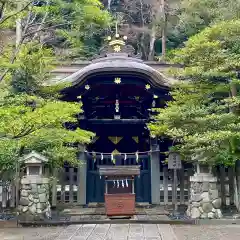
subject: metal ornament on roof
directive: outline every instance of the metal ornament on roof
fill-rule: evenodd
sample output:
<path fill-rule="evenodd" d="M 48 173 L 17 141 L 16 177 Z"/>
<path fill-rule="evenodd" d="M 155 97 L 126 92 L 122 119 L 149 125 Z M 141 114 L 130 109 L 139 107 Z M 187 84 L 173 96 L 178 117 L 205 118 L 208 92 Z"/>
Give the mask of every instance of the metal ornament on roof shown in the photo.
<path fill-rule="evenodd" d="M 90 86 L 89 85 L 85 85 L 85 89 L 88 90 L 90 89 Z"/>
<path fill-rule="evenodd" d="M 120 36 L 120 34 L 116 31 L 115 35 L 113 37 L 109 36 L 107 38 L 108 43 L 107 43 L 100 49 L 100 53 L 98 56 L 94 56 L 94 59 L 103 57 L 107 57 L 116 54 L 127 54 L 128 57 L 132 57 L 141 59 L 141 54 L 136 54 L 136 52 L 133 46 L 129 44 L 126 43 L 127 39 L 128 39 L 127 36 Z"/>
<path fill-rule="evenodd" d="M 121 82 L 121 78 L 118 77 L 114 79 L 114 83 L 116 84 L 120 84 Z"/>
<path fill-rule="evenodd" d="M 115 53 L 116 52 L 120 52 L 121 50 L 121 46 L 120 45 L 116 45 L 113 47 Z"/>
<path fill-rule="evenodd" d="M 151 88 L 150 84 L 146 84 L 145 87 L 146 90 L 149 90 Z"/>

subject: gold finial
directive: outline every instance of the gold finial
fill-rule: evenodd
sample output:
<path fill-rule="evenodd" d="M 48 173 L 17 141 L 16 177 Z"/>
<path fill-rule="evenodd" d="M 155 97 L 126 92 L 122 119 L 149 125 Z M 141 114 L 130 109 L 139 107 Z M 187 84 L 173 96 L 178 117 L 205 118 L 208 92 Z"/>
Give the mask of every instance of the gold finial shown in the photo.
<path fill-rule="evenodd" d="M 121 40 L 120 35 L 118 31 L 118 20 L 116 20 L 115 27 L 115 36 L 113 38 L 110 36 L 107 37 L 107 39 L 109 42 L 109 46 L 112 46 L 114 51 L 116 52 L 120 52 L 121 50 L 121 46 L 124 46 L 125 44 L 126 39 L 127 41 L 127 36 L 123 36 Z"/>
<path fill-rule="evenodd" d="M 118 20 L 116 20 L 115 27 L 116 32 L 115 35 L 117 39 L 119 37 L 118 30 Z"/>

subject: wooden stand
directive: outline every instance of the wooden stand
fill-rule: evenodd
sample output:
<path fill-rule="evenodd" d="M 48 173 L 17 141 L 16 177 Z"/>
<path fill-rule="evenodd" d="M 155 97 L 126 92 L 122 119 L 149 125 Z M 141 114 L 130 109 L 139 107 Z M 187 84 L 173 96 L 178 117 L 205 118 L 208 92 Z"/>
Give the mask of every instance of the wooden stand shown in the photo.
<path fill-rule="evenodd" d="M 122 215 L 126 216 L 130 216 L 135 214 L 135 194 L 130 194 L 105 194 L 105 199 L 106 215 L 111 216 L 122 216 Z"/>
<path fill-rule="evenodd" d="M 139 175 L 140 171 L 140 166 L 105 166 L 99 168 L 100 174 L 105 176 L 105 200 L 106 216 L 131 216 L 135 214 L 135 204 L 134 181 L 134 176 Z"/>

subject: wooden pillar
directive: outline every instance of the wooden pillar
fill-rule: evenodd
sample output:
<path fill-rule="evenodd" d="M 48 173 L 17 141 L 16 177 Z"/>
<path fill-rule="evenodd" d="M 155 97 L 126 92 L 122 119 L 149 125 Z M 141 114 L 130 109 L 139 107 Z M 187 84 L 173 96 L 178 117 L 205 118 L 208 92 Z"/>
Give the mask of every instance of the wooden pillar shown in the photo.
<path fill-rule="evenodd" d="M 160 161 L 159 163 L 160 159 L 159 146 L 156 138 L 152 139 L 151 140 L 151 150 L 153 151 L 151 154 L 151 161 L 150 159 L 151 165 L 151 194 L 152 204 L 160 204 Z"/>
<path fill-rule="evenodd" d="M 80 165 L 79 163 L 78 172 L 78 196 L 77 194 L 78 204 L 81 205 L 85 205 L 87 203 L 86 200 L 87 182 L 87 159 L 86 154 L 85 152 L 81 152 L 79 155 Z"/>

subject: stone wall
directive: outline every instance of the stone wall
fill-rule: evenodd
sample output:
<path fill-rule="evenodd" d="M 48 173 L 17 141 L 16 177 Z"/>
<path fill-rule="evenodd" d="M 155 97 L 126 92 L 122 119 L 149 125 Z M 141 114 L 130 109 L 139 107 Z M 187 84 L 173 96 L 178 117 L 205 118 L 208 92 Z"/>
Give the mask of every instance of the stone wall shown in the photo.
<path fill-rule="evenodd" d="M 194 176 L 190 177 L 191 187 L 190 189 L 191 193 L 189 204 L 189 206 L 187 210 L 187 215 L 192 218 L 195 219 L 200 219 L 198 218 L 204 219 L 208 218 L 211 219 L 215 218 L 219 219 L 222 218 L 221 205 L 221 198 L 219 197 L 219 193 L 217 185 L 217 179 L 210 174 L 197 174 L 197 172 Z"/>
<path fill-rule="evenodd" d="M 20 199 L 19 204 L 19 213 L 20 217 L 22 220 L 33 221 L 37 221 L 51 218 L 51 207 L 49 201 L 49 181 L 47 178 L 35 177 L 25 176 L 27 177 L 22 178 L 21 181 Z"/>

